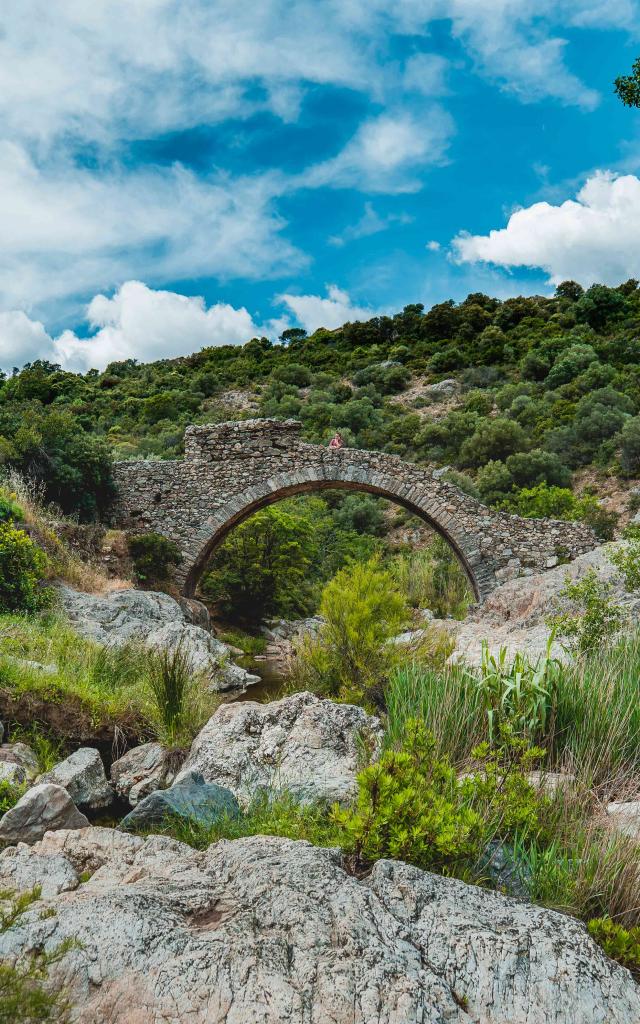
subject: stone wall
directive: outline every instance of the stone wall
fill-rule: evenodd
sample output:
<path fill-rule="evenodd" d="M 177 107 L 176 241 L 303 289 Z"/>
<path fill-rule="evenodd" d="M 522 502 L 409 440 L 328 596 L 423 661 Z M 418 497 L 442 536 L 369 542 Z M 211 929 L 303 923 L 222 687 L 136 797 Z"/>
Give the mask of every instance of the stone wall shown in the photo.
<path fill-rule="evenodd" d="M 187 427 L 185 435 L 185 458 L 179 461 L 125 462 L 116 464 L 115 474 L 119 492 L 116 520 L 121 527 L 136 532 L 155 531 L 178 543 L 184 559 L 175 576 L 187 595 L 193 594 L 200 574 L 212 551 L 232 528 L 260 508 L 292 494 L 332 487 L 355 489 L 387 497 L 424 519 L 447 539 L 462 562 L 479 601 L 501 582 L 553 567 L 563 558 L 573 558 L 599 544 L 591 528 L 583 524 L 552 520 L 529 520 L 488 508 L 454 486 L 434 476 L 432 468 L 413 465 L 391 455 L 345 448 L 337 451 L 301 441 L 298 421 L 247 420 L 213 425 Z"/>

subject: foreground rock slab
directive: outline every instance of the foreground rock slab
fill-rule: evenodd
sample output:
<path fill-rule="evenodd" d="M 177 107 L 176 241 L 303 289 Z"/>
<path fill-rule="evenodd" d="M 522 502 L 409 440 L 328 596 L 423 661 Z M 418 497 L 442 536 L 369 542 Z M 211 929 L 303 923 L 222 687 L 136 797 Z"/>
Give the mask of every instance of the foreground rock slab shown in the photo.
<path fill-rule="evenodd" d="M 29 844 L 39 841 L 48 830 L 83 828 L 89 824 L 88 820 L 77 808 L 66 790 L 61 786 L 48 783 L 42 783 L 29 789 L 14 806 L 0 818 L 0 845 L 20 842 Z"/>
<path fill-rule="evenodd" d="M 191 771 L 199 772 L 205 780 L 229 789 L 246 805 L 259 790 L 287 791 L 306 801 L 321 799 L 343 801 L 352 796 L 356 787 L 355 779 L 365 746 L 375 753 L 380 744 L 382 733 L 379 721 L 358 707 L 320 699 L 311 693 L 302 692 L 268 704 L 245 702 L 223 705 L 215 713 L 194 741 L 178 780 Z"/>
<path fill-rule="evenodd" d="M 34 904 L 15 927 L 0 937 L 0 957 L 12 957 L 38 945 L 51 950 L 69 936 L 79 942 L 51 971 L 51 982 L 64 982 L 73 1005 L 72 1024 L 179 1024 L 486 1024 L 633 1024 L 640 1019 L 640 993 L 628 972 L 606 958 L 581 925 L 567 917 L 389 861 L 380 861 L 366 880 L 358 881 L 342 869 L 337 852 L 269 836 L 217 843 L 201 854 L 165 837 L 109 839 L 106 829 L 86 829 L 76 832 L 52 834 L 22 854 L 22 876 L 46 877 L 48 860 L 62 886 L 61 860 L 69 862 L 67 888 Z M 10 877 L 15 852 L 0 855 L 0 886 Z M 78 872 L 95 871 L 86 883 L 78 884 Z"/>
<path fill-rule="evenodd" d="M 95 748 L 83 747 L 75 751 L 68 757 L 38 779 L 38 783 L 51 783 L 65 788 L 74 803 L 80 808 L 94 810 L 108 807 L 113 801 L 113 792 L 107 781 L 103 763 L 99 753 Z"/>

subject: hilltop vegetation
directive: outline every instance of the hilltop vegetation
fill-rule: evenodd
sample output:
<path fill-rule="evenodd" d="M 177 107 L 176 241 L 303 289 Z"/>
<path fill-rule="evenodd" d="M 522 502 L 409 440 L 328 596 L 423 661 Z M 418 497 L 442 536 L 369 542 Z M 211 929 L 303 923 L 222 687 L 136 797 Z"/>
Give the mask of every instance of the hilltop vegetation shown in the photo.
<path fill-rule="evenodd" d="M 131 359 L 79 376 L 42 361 L 29 364 L 0 385 L 0 454 L 5 464 L 45 482 L 47 497 L 84 520 L 106 514 L 112 494 L 110 459 L 180 457 L 184 426 L 254 415 L 301 418 L 307 439 L 322 443 L 338 428 L 350 445 L 387 451 L 418 462 L 433 461 L 453 466 L 455 482 L 489 502 L 522 510 L 521 489 L 536 489 L 529 501 L 538 513 L 590 517 L 595 508 L 573 503 L 570 492 L 575 472 L 586 467 L 630 477 L 640 469 L 640 289 L 634 279 L 614 289 L 598 284 L 585 291 L 573 281 L 561 284 L 553 297 L 520 297 L 503 301 L 475 292 L 458 304 L 448 300 L 425 311 L 421 305 L 409 305 L 400 313 L 309 335 L 296 328 L 284 332 L 281 343 L 255 338 L 245 345 L 207 348 L 189 357 L 141 365 Z M 456 391 L 429 391 L 430 385 L 447 377 L 456 380 Z"/>

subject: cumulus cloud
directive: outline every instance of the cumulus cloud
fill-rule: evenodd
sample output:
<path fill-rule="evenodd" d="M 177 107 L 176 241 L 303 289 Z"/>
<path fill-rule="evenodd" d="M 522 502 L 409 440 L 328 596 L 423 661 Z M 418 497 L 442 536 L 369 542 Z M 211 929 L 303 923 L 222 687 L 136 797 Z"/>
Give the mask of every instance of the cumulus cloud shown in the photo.
<path fill-rule="evenodd" d="M 370 192 L 411 192 L 420 188 L 421 180 L 412 173 L 419 167 L 441 163 L 454 130 L 453 120 L 441 107 L 433 106 L 419 118 L 405 110 L 385 113 L 365 121 L 339 154 L 312 167 L 301 176 L 300 184 L 310 187 L 328 186 L 336 188 L 353 187 Z"/>
<path fill-rule="evenodd" d="M 92 332 L 84 339 L 68 329 L 56 337 L 51 337 L 40 322 L 29 319 L 23 311 L 0 313 L 0 364 L 6 369 L 40 357 L 61 364 L 66 369 L 83 372 L 91 368 L 102 369 L 110 362 L 134 358 L 142 362 L 190 354 L 202 348 L 226 344 L 243 344 L 260 331 L 247 310 L 221 302 L 207 307 L 202 297 L 190 297 L 173 292 L 151 289 L 141 282 L 133 280 L 123 284 L 113 296 L 96 295 L 88 306 L 87 319 Z"/>
<path fill-rule="evenodd" d="M 376 315 L 376 311 L 366 307 L 361 307 L 351 303 L 349 294 L 335 285 L 328 285 L 326 298 L 316 295 L 295 295 L 286 293 L 278 296 L 277 301 L 285 305 L 298 321 L 309 333 L 319 328 L 334 329 L 349 321 L 366 320 Z"/>
<path fill-rule="evenodd" d="M 520 267 L 542 268 L 549 276 L 549 282 L 556 284 L 570 277 L 587 286 L 597 281 L 613 285 L 631 277 L 640 277 L 640 180 L 634 175 L 617 176 L 610 172 L 597 172 L 587 180 L 575 199 L 569 199 L 559 205 L 540 202 L 514 212 L 504 228 L 492 230 L 488 235 L 459 234 L 452 242 L 454 257 L 457 262 L 484 262 L 507 268 Z"/>

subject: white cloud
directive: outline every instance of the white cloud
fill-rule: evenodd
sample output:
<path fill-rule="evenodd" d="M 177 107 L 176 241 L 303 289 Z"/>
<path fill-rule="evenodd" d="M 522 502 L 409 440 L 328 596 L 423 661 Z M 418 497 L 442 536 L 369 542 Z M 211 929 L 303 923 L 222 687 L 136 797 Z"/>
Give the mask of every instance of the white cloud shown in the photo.
<path fill-rule="evenodd" d="M 363 122 L 357 132 L 337 156 L 313 166 L 300 177 L 300 184 L 310 187 L 330 186 L 336 188 L 354 187 L 369 192 L 411 192 L 420 188 L 420 179 L 411 175 L 419 167 L 441 163 L 454 130 L 453 121 L 441 107 L 433 106 L 419 118 L 406 111 L 387 112 Z"/>
<path fill-rule="evenodd" d="M 403 79 L 404 88 L 418 92 L 428 97 L 434 97 L 446 95 L 449 91 L 446 82 L 446 76 L 451 63 L 441 55 L 433 53 L 417 53 L 410 57 L 405 64 Z"/>
<path fill-rule="evenodd" d="M 69 329 L 53 339 L 47 332 L 41 322 L 30 320 L 21 310 L 0 314 L 0 366 L 10 368 L 38 358 L 48 359 L 61 365 L 66 369 L 83 372 L 91 368 L 103 369 L 109 362 L 135 358 L 142 362 L 191 354 L 205 347 L 227 344 L 242 344 L 261 331 L 244 307 L 237 309 L 227 303 L 217 303 L 207 308 L 202 297 L 189 297 L 175 292 L 152 290 L 140 281 L 128 281 L 110 298 L 101 294 L 94 297 L 87 309 L 87 320 L 92 330 L 90 336 L 82 339 Z"/>
<path fill-rule="evenodd" d="M 426 243 L 426 247 L 429 251 L 434 252 L 438 252 L 441 247 L 440 243 L 436 240 L 431 240 Z"/>
<path fill-rule="evenodd" d="M 332 246 L 341 247 L 351 241 L 376 234 L 386 230 L 396 224 L 405 225 L 412 222 L 413 218 L 406 214 L 395 214 L 379 215 L 372 203 L 368 202 L 364 206 L 364 212 L 358 221 L 348 226 L 338 235 L 331 236 L 328 241 Z"/>
<path fill-rule="evenodd" d="M 610 172 L 598 172 L 587 180 L 577 196 L 558 205 L 540 202 L 514 212 L 505 228 L 492 230 L 488 235 L 459 234 L 452 242 L 456 262 L 484 262 L 507 268 L 520 267 L 541 267 L 549 276 L 549 282 L 556 284 L 565 279 L 574 279 L 585 285 L 600 282 L 615 285 L 631 277 L 640 277 L 640 180 L 634 175 L 616 176 Z"/>
<path fill-rule="evenodd" d="M 310 333 L 321 327 L 331 330 L 341 326 L 347 321 L 366 320 L 376 315 L 376 311 L 366 307 L 360 307 L 352 304 L 348 293 L 334 285 L 328 285 L 327 290 L 327 297 L 312 295 L 295 295 L 286 293 L 277 297 L 277 301 L 287 306 L 301 325 Z"/>
<path fill-rule="evenodd" d="M 124 171 L 115 167 L 101 173 L 64 162 L 49 163 L 43 170 L 20 145 L 0 141 L 0 306 L 31 309 L 33 305 L 114 286 L 130 277 L 145 277 L 152 265 L 154 282 L 209 275 L 221 278 L 271 276 L 301 265 L 306 261 L 280 234 L 285 224 L 275 211 L 272 203 L 283 187 L 276 177 L 267 175 L 231 181 L 223 176 L 200 178 L 181 166 Z"/>
<path fill-rule="evenodd" d="M 53 352 L 51 339 L 41 322 L 32 320 L 21 310 L 0 312 L 0 368 L 6 370 L 21 366 L 38 358 L 50 358 Z"/>

